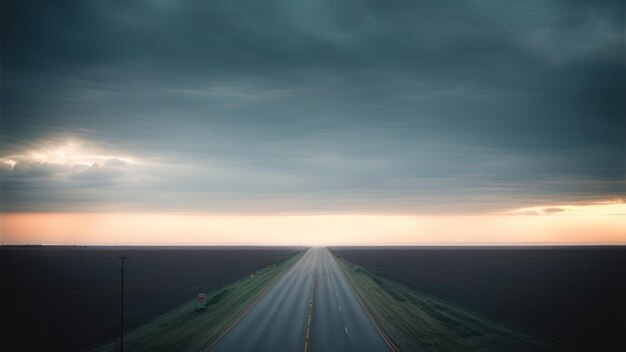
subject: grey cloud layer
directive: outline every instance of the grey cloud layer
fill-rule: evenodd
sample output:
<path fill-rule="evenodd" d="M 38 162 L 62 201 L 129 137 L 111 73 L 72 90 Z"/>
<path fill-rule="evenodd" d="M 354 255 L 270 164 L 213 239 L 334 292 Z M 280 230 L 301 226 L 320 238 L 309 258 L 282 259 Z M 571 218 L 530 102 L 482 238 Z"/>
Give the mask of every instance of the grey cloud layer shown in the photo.
<path fill-rule="evenodd" d="M 625 196 L 624 47 L 624 2 L 527 1 L 513 5 L 488 1 L 461 2 L 373 1 L 139 1 L 129 5 L 125 2 L 79 1 L 44 5 L 26 1 L 2 4 L 2 153 L 13 154 L 46 140 L 71 136 L 97 142 L 111 149 L 157 161 L 154 167 L 138 167 L 105 183 L 71 177 L 63 181 L 3 177 L 2 207 L 7 210 L 37 210 L 89 206 L 226 211 L 478 211 L 544 203 Z"/>

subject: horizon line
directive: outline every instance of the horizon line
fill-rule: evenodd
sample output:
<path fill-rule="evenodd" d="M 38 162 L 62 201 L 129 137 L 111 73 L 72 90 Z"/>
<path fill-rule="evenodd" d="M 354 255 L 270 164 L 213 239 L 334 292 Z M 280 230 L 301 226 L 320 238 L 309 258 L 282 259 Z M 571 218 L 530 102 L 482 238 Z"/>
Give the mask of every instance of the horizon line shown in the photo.
<path fill-rule="evenodd" d="M 603 242 L 601 243 L 587 242 L 580 243 L 576 242 L 569 243 L 559 242 L 521 242 L 499 243 L 435 243 L 413 244 L 330 244 L 324 245 L 318 244 L 314 245 L 300 244 L 235 244 L 231 243 L 225 244 L 60 244 L 56 243 L 36 244 L 29 243 L 23 244 L 0 244 L 0 247 L 180 247 L 278 247 L 304 247 L 308 248 L 317 247 L 415 247 L 587 247 L 626 246 L 626 241 L 622 242 Z"/>

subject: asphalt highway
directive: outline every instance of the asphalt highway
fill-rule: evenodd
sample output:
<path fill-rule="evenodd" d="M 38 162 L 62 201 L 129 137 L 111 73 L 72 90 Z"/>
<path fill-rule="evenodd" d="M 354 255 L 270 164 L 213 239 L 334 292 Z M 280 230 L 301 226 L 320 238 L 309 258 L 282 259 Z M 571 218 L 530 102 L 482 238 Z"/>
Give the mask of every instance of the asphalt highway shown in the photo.
<path fill-rule="evenodd" d="M 212 346 L 211 352 L 252 351 L 267 352 L 288 351 L 390 351 L 389 347 L 359 302 L 338 265 L 327 248 L 311 248 L 303 256 L 234 327 Z"/>

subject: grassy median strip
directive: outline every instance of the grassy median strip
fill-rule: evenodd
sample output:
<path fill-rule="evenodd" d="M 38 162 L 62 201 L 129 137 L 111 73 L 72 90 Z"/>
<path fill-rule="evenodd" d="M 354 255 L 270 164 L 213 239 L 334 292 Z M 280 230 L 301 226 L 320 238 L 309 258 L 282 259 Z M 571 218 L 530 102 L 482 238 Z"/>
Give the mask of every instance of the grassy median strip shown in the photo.
<path fill-rule="evenodd" d="M 277 280 L 299 260 L 304 252 L 303 252 L 279 264 L 270 266 L 258 271 L 263 274 L 243 278 L 225 287 L 211 291 L 206 293 L 206 308 L 197 310 L 197 303 L 195 299 L 184 304 L 127 333 L 124 338 L 124 344 L 125 350 L 134 351 L 197 351 L 201 350 L 233 321 L 268 287 Z M 94 350 L 101 352 L 115 352 L 115 340 Z"/>
<path fill-rule="evenodd" d="M 401 351 L 556 351 L 564 350 L 560 345 L 542 339 L 529 333 L 440 298 L 417 292 L 398 282 L 370 272 L 343 259 L 338 259 L 339 264 L 353 287 L 364 302 L 380 326 Z"/>

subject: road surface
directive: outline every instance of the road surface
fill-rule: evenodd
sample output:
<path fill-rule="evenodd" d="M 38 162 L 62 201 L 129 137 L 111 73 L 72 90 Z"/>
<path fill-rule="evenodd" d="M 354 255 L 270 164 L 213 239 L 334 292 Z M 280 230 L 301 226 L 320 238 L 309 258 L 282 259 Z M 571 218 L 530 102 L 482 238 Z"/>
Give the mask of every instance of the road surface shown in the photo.
<path fill-rule="evenodd" d="M 260 301 L 227 333 L 211 347 L 210 352 L 255 351 L 262 352 L 291 351 L 390 351 L 389 347 L 359 302 L 338 265 L 326 248 L 311 248 L 303 256 L 277 284 L 269 290 L 265 297 Z"/>

